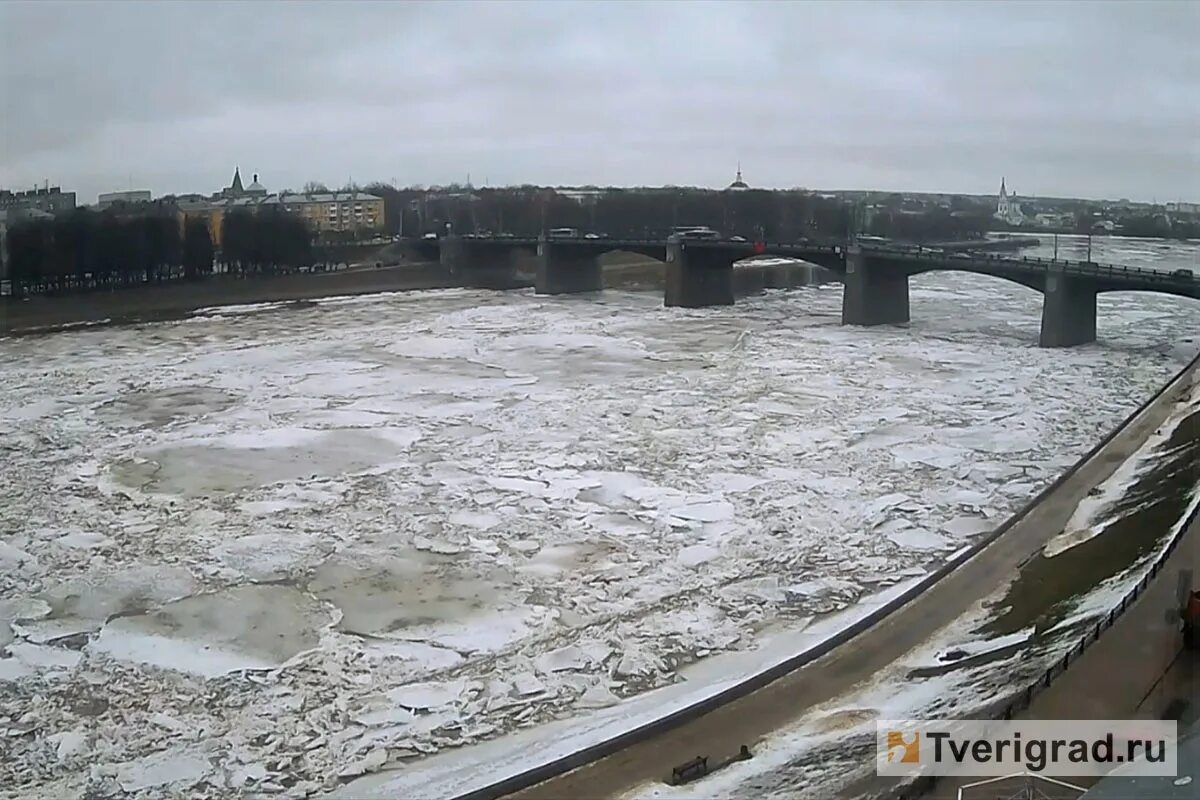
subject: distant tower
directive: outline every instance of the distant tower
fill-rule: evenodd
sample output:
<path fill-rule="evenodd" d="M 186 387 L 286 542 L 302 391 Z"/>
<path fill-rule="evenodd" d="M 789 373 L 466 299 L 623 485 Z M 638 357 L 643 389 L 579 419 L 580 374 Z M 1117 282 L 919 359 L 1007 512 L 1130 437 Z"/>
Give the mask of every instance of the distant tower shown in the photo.
<path fill-rule="evenodd" d="M 231 184 L 227 187 L 221 190 L 220 196 L 224 198 L 235 198 L 240 197 L 245 193 L 240 175 L 240 169 L 235 166 L 235 172 Z"/>
<path fill-rule="evenodd" d="M 993 216 L 1012 225 L 1020 225 L 1024 223 L 1025 218 L 1015 191 L 1010 193 L 1006 186 L 1006 181 L 1002 179 L 996 210 Z"/>
<path fill-rule="evenodd" d="M 740 165 L 740 160 L 737 165 L 737 169 L 735 181 L 728 186 L 728 190 L 737 191 L 741 191 L 749 189 L 748 185 L 744 182 Z"/>

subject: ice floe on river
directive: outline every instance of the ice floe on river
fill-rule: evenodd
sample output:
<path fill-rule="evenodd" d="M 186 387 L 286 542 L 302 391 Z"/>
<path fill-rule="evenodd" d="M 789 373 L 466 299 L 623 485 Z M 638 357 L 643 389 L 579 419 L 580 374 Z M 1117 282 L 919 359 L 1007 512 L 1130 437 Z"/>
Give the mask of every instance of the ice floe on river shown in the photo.
<path fill-rule="evenodd" d="M 1200 309 L 1140 294 L 1102 300 L 1100 345 L 1068 351 L 1036 349 L 1038 297 L 1006 284 L 953 275 L 916 280 L 910 329 L 841 328 L 838 287 L 769 295 L 702 312 L 664 309 L 655 295 L 609 292 L 597 300 L 463 291 L 381 296 L 264 314 L 253 309 L 175 322 L 0 341 L 6 383 L 0 399 L 0 477 L 7 490 L 0 518 L 0 729 L 12 755 L 0 764 L 0 784 L 45 798 L 105 785 L 138 794 L 218 795 L 253 790 L 304 796 L 392 764 L 451 757 L 515 731 L 568 731 L 577 714 L 634 714 L 649 690 L 689 692 L 721 684 L 776 653 L 771 644 L 792 633 L 815 642 L 813 621 L 913 579 L 1003 519 L 1181 366 L 1185 353 L 1173 344 L 1200 321 Z"/>

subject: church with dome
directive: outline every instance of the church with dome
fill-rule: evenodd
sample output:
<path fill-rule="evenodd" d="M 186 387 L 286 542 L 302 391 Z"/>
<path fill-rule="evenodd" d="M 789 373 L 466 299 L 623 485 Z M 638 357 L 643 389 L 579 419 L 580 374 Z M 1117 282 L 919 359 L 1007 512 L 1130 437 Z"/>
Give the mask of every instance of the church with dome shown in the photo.
<path fill-rule="evenodd" d="M 235 167 L 235 172 L 231 184 L 220 191 L 220 197 L 224 199 L 255 198 L 261 198 L 266 197 L 267 191 L 259 182 L 257 173 L 253 174 L 252 182 L 248 187 L 244 187 L 240 174 L 240 168 Z"/>
<path fill-rule="evenodd" d="M 744 191 L 750 188 L 743 179 L 739 161 L 737 168 L 736 177 L 734 181 L 727 187 L 727 191 Z"/>

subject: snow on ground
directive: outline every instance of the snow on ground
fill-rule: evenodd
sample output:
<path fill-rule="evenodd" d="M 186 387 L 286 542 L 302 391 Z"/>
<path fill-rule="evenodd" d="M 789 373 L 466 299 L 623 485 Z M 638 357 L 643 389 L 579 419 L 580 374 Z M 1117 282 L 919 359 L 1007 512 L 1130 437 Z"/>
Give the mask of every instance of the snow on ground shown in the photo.
<path fill-rule="evenodd" d="M 926 570 L 1013 511 L 1183 364 L 1200 311 L 1185 301 L 1131 293 L 1101 299 L 1101 345 L 1064 351 L 1036 349 L 1039 296 L 1002 282 L 944 274 L 915 281 L 910 329 L 839 327 L 840 287 L 771 294 L 719 310 L 664 309 L 656 295 L 608 292 L 597 298 L 547 298 L 460 290 L 326 301 L 312 308 L 203 315 L 187 320 L 1 341 L 0 445 L 6 501 L 0 509 L 0 684 L 0 728 L 11 752 L 0 764 L 0 784 L 43 797 L 118 785 L 135 794 L 216 795 L 245 790 L 310 794 L 350 777 L 599 708 L 684 680 L 718 653 L 750 652 L 764 635 L 837 611 Z"/>

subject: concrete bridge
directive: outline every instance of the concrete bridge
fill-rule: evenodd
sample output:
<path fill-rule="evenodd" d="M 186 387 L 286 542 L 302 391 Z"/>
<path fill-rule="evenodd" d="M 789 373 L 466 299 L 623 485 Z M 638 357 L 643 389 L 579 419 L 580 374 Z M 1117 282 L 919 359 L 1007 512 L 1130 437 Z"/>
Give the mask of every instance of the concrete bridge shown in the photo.
<path fill-rule="evenodd" d="M 1118 291 L 1150 291 L 1200 299 L 1200 280 L 1187 271 L 1174 273 L 1085 262 L 1005 257 L 987 254 L 914 251 L 878 246 L 837 246 L 806 243 L 772 243 L 719 240 L 680 239 L 536 238 L 455 236 L 415 242 L 417 249 L 436 259 L 467 287 L 504 289 L 518 285 L 517 271 L 521 263 L 535 265 L 537 293 L 556 294 L 598 291 L 604 287 L 598 256 L 616 250 L 638 253 L 663 262 L 666 268 L 665 306 L 698 307 L 733 304 L 733 263 L 757 255 L 788 257 L 814 264 L 839 274 L 844 284 L 842 323 L 860 325 L 901 324 L 910 321 L 908 278 L 930 271 L 962 271 L 1008 279 L 1044 294 L 1040 341 L 1042 347 L 1063 347 L 1093 342 L 1096 337 L 1096 298 L 1100 293 Z"/>

